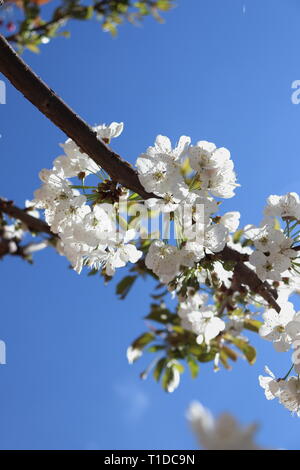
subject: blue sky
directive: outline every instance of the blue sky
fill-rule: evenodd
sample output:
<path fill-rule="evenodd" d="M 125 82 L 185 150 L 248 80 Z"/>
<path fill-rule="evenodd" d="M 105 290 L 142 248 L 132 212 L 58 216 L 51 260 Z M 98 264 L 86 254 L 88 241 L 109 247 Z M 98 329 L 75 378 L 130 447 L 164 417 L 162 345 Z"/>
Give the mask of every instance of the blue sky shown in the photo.
<path fill-rule="evenodd" d="M 43 79 L 92 125 L 104 122 L 125 121 L 125 133 L 113 144 L 116 151 L 132 162 L 161 133 L 175 140 L 182 134 L 190 135 L 194 141 L 206 139 L 231 149 L 240 185 L 236 197 L 223 203 L 224 210 L 241 210 L 243 223 L 259 223 L 267 195 L 300 190 L 299 162 L 300 150 L 300 107 L 291 103 L 291 83 L 300 78 L 300 5 L 298 0 L 178 0 L 178 7 L 165 15 L 166 23 L 161 25 L 148 18 L 141 27 L 123 25 L 116 40 L 102 32 L 96 22 L 71 23 L 71 40 L 58 39 L 43 47 L 40 56 L 26 51 L 24 58 Z M 118 301 L 114 295 L 115 282 L 105 287 L 99 279 L 70 271 L 66 260 L 50 250 L 37 254 L 34 267 L 15 259 L 6 259 L 0 263 L 1 284 L 0 338 L 7 343 L 7 365 L 0 367 L 0 449 L 194 449 L 196 444 L 183 416 L 191 400 L 198 399 L 216 414 L 224 410 L 232 412 L 242 423 L 260 422 L 259 442 L 269 447 L 300 449 L 299 429 L 300 421 L 277 403 L 266 401 L 256 379 L 267 363 L 279 376 L 288 370 L 290 363 L 290 355 L 274 353 L 272 344 L 253 338 L 259 349 L 258 361 L 251 367 L 241 360 L 231 372 L 212 373 L 210 364 L 202 365 L 199 378 L 193 381 L 185 373 L 180 389 L 168 396 L 150 379 L 142 382 L 138 376 L 147 360 L 128 367 L 125 352 L 130 342 L 144 330 L 143 316 L 147 313 L 151 284 L 141 280 L 125 301 Z M 7 83 L 7 104 L 0 107 L 1 194 L 21 205 L 39 185 L 38 171 L 50 167 L 52 161 L 60 152 L 58 145 L 66 137 Z"/>

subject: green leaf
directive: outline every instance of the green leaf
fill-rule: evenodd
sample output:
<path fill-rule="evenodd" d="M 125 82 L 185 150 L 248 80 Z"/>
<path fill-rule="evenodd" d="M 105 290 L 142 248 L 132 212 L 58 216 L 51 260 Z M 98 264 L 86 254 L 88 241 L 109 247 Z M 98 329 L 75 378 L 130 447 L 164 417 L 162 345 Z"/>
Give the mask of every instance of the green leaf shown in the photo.
<path fill-rule="evenodd" d="M 135 349 L 142 349 L 146 346 L 152 341 L 154 340 L 155 336 L 153 333 L 147 332 L 138 337 L 132 344 L 132 347 Z"/>
<path fill-rule="evenodd" d="M 32 52 L 35 53 L 39 53 L 40 51 L 39 47 L 37 45 L 33 44 L 27 44 L 26 47 L 28 49 Z"/>
<path fill-rule="evenodd" d="M 199 365 L 196 359 L 192 356 L 188 356 L 187 358 L 187 362 L 192 378 L 196 378 L 198 376 L 199 372 Z"/>
<path fill-rule="evenodd" d="M 96 275 L 99 271 L 97 269 L 93 269 L 88 272 L 88 276 L 92 276 Z"/>
<path fill-rule="evenodd" d="M 173 382 L 175 377 L 174 372 L 175 368 L 176 369 L 180 370 L 176 367 L 178 363 L 172 363 L 171 365 L 167 365 L 165 371 L 165 372 L 162 378 L 162 384 L 163 388 L 166 392 L 170 392 L 169 387 L 172 382 Z"/>
<path fill-rule="evenodd" d="M 150 12 L 147 5 L 143 2 L 142 1 L 138 2 L 135 2 L 134 6 L 138 9 L 140 14 L 144 16 L 149 14 Z"/>
<path fill-rule="evenodd" d="M 168 289 L 167 291 L 166 289 L 161 292 L 162 293 L 156 294 L 151 294 L 151 297 L 155 300 L 159 300 L 163 298 L 164 296 L 168 294 Z"/>
<path fill-rule="evenodd" d="M 242 308 L 237 308 L 233 311 L 232 311 L 230 315 L 234 317 L 239 316 L 239 317 L 244 316 L 244 309 Z"/>
<path fill-rule="evenodd" d="M 124 278 L 117 284 L 116 289 L 116 293 L 119 297 L 119 298 L 123 300 L 126 297 L 134 283 L 137 278 L 136 274 L 132 276 L 127 276 Z"/>
<path fill-rule="evenodd" d="M 90 19 L 93 15 L 93 6 L 85 6 L 77 5 L 69 12 L 70 16 L 76 19 L 81 20 L 85 20 Z"/>
<path fill-rule="evenodd" d="M 91 5 L 89 6 L 88 6 L 86 11 L 86 15 L 85 19 L 91 19 L 93 17 L 94 11 L 93 6 Z"/>
<path fill-rule="evenodd" d="M 158 0 L 156 4 L 157 8 L 161 10 L 162 11 L 166 11 L 170 10 L 172 6 L 170 0 Z"/>
<path fill-rule="evenodd" d="M 241 350 L 248 361 L 252 366 L 255 363 L 256 359 L 256 352 L 255 348 L 251 346 L 248 342 L 242 339 L 233 337 L 232 336 L 231 341 L 237 348 Z"/>
<path fill-rule="evenodd" d="M 151 304 L 151 309 L 150 313 L 146 316 L 146 319 L 155 321 L 156 322 L 164 324 L 173 324 L 177 317 L 173 314 L 167 309 L 163 306 L 156 304 Z"/>
<path fill-rule="evenodd" d="M 173 370 L 172 367 L 167 367 L 162 378 L 162 386 L 165 391 L 168 391 L 168 387 L 172 380 L 174 376 Z"/>
<path fill-rule="evenodd" d="M 25 6 L 26 18 L 29 19 L 34 19 L 38 17 L 40 10 L 38 6 L 39 5 L 34 5 L 30 4 L 29 6 Z"/>
<path fill-rule="evenodd" d="M 190 353 L 191 353 L 196 357 L 199 362 L 208 362 L 213 361 L 218 350 L 214 347 L 212 346 L 209 351 L 206 346 L 206 345 L 201 344 L 203 345 L 192 345 L 190 348 Z"/>
<path fill-rule="evenodd" d="M 236 361 L 238 357 L 235 351 L 234 351 L 228 347 L 227 346 L 223 346 L 222 350 L 225 355 L 233 361 Z"/>
<path fill-rule="evenodd" d="M 159 382 L 161 375 L 167 363 L 167 359 L 165 358 L 161 358 L 157 363 L 153 371 L 153 375 L 155 380 L 158 382 Z"/>
<path fill-rule="evenodd" d="M 71 37 L 71 33 L 68 31 L 62 31 L 59 33 L 59 37 L 60 36 L 67 38 L 70 38 Z"/>
<path fill-rule="evenodd" d="M 244 230 L 238 230 L 234 233 L 233 237 L 233 241 L 234 243 L 238 243 L 240 240 L 244 232 L 242 231 Z"/>
<path fill-rule="evenodd" d="M 178 371 L 181 375 L 184 371 L 184 367 L 181 363 L 177 362 L 174 362 L 172 366 L 173 367 L 178 370 Z"/>
<path fill-rule="evenodd" d="M 223 348 L 220 352 L 220 360 L 223 366 L 228 370 L 232 369 L 231 368 L 231 367 L 228 363 L 227 356 Z"/>
<path fill-rule="evenodd" d="M 117 29 L 115 24 L 107 20 L 107 21 L 102 24 L 102 29 L 107 32 L 109 32 L 112 36 L 116 36 L 117 34 Z"/>
<path fill-rule="evenodd" d="M 225 261 L 223 264 L 223 268 L 227 271 L 231 271 L 233 270 L 236 263 L 233 261 Z"/>
<path fill-rule="evenodd" d="M 149 347 L 147 350 L 147 352 L 153 353 L 161 350 L 165 350 L 167 348 L 163 345 L 159 344 L 154 344 L 154 345 Z"/>
<path fill-rule="evenodd" d="M 247 330 L 253 331 L 257 333 L 258 333 L 260 328 L 263 323 L 262 321 L 252 319 L 248 319 L 244 321 L 244 328 L 249 329 Z"/>

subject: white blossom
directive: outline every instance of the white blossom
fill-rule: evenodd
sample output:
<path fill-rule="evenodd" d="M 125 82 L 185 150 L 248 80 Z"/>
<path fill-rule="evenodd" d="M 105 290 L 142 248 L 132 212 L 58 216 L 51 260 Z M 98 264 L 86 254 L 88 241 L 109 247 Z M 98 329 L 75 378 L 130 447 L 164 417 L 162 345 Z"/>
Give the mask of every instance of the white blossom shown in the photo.
<path fill-rule="evenodd" d="M 171 193 L 176 197 L 182 188 L 188 189 L 180 172 L 180 167 L 181 159 L 185 154 L 188 146 L 190 142 L 190 138 L 185 136 L 181 137 L 177 146 L 173 149 L 172 149 L 170 140 L 166 137 L 162 136 L 157 136 L 154 147 L 149 147 L 146 152 L 138 157 L 136 164 L 139 178 L 141 183 L 148 192 L 153 192 L 158 195 L 162 196 L 167 193 Z"/>
<path fill-rule="evenodd" d="M 266 367 L 266 372 L 268 373 L 268 377 L 259 376 L 259 381 L 261 386 L 265 391 L 265 395 L 268 400 L 271 400 L 278 397 L 279 402 L 290 411 L 300 417 L 300 384 L 299 377 L 292 376 L 287 379 L 276 379 L 273 373 Z"/>
<path fill-rule="evenodd" d="M 210 226 L 206 227 L 200 232 L 196 233 L 195 237 L 196 237 L 195 241 L 187 241 L 185 248 L 190 251 L 194 252 L 198 260 L 200 260 L 204 257 L 206 253 L 216 253 L 221 251 L 225 246 L 228 234 L 228 230 L 221 224 L 215 224 Z"/>
<path fill-rule="evenodd" d="M 198 344 L 202 344 L 204 342 L 207 344 L 209 344 L 211 340 L 215 338 L 219 333 L 225 329 L 225 323 L 222 319 L 217 316 L 215 310 L 214 312 L 211 306 L 201 307 L 200 312 L 201 317 L 189 315 L 188 319 L 192 324 L 192 330 L 197 336 L 196 340 Z"/>
<path fill-rule="evenodd" d="M 220 223 L 224 225 L 228 230 L 230 233 L 234 232 L 238 229 L 240 218 L 240 212 L 234 211 L 230 212 L 228 212 L 223 215 L 220 220 Z"/>
<path fill-rule="evenodd" d="M 2 236 L 4 239 L 9 240 L 15 239 L 20 240 L 23 238 L 24 234 L 24 230 L 20 224 L 16 223 L 12 224 L 6 225 L 5 224 L 2 228 L 3 231 Z"/>
<path fill-rule="evenodd" d="M 201 307 L 206 303 L 208 299 L 208 295 L 204 293 L 197 292 L 192 295 L 188 295 L 187 299 L 184 300 L 179 303 L 178 313 L 179 317 L 184 318 L 190 313 L 193 312 L 198 312 Z"/>
<path fill-rule="evenodd" d="M 229 333 L 233 336 L 240 336 L 240 335 L 244 328 L 244 318 L 236 315 L 232 315 L 234 316 L 230 316 L 230 317 L 226 323 L 226 331 L 231 332 Z"/>
<path fill-rule="evenodd" d="M 54 166 L 55 170 L 59 173 L 63 173 L 66 178 L 71 178 L 77 176 L 86 176 L 90 174 L 99 172 L 99 167 L 93 160 L 89 158 L 86 154 L 82 153 L 78 149 L 78 153 L 71 158 L 64 155 L 57 157 L 54 161 Z M 61 145 L 68 145 L 67 143 Z"/>
<path fill-rule="evenodd" d="M 217 149 L 214 144 L 204 141 L 199 141 L 196 146 L 191 146 L 189 150 L 190 160 L 191 167 L 197 172 L 197 179 L 202 191 L 203 190 L 207 190 L 214 196 L 225 198 L 230 198 L 234 196 L 234 191 L 237 186 L 235 173 L 233 169 L 234 167 L 232 160 L 230 158 L 230 154 L 228 150 L 224 148 Z"/>
<path fill-rule="evenodd" d="M 24 254 L 27 255 L 28 255 L 35 252 L 40 251 L 44 249 L 49 246 L 49 242 L 47 240 L 36 243 L 31 243 L 25 246 L 25 247 L 23 250 Z"/>
<path fill-rule="evenodd" d="M 135 348 L 134 349 L 131 345 L 130 348 L 129 346 L 126 353 L 127 357 L 128 363 L 131 364 L 141 357 L 143 353 L 141 349 Z"/>
<path fill-rule="evenodd" d="M 290 258 L 282 254 L 278 253 L 267 255 L 260 251 L 255 251 L 249 256 L 249 261 L 251 265 L 255 267 L 256 272 L 259 278 L 263 281 L 267 279 L 277 281 L 281 281 L 281 274 L 288 269 L 291 265 Z"/>
<path fill-rule="evenodd" d="M 185 301 L 179 303 L 178 315 L 181 319 L 181 325 L 186 329 L 191 331 L 197 335 L 196 342 L 200 344 L 204 343 L 209 344 L 211 340 L 215 338 L 219 333 L 225 329 L 225 323 L 222 319 L 218 317 L 215 307 L 212 305 L 207 306 L 203 305 L 207 298 L 205 295 L 199 293 L 195 293 L 194 296 L 190 297 Z"/>
<path fill-rule="evenodd" d="M 267 216 L 279 217 L 284 218 L 290 218 L 300 220 L 300 199 L 297 193 L 291 192 L 285 195 L 281 196 L 273 195 L 269 196 L 267 201 L 267 205 L 263 213 Z"/>
<path fill-rule="evenodd" d="M 172 361 L 169 361 L 166 367 L 166 371 L 165 373 L 169 372 L 170 374 L 170 380 L 167 382 L 166 387 L 166 391 L 169 393 L 173 393 L 178 387 L 180 383 L 180 373 L 177 367 L 176 368 L 177 364 L 179 365 L 178 361 L 174 360 L 170 360 Z"/>
<path fill-rule="evenodd" d="M 166 283 L 170 282 L 179 272 L 180 263 L 181 263 L 180 251 L 177 247 L 170 245 L 165 244 L 162 240 L 154 240 L 151 244 L 145 259 L 146 268 L 150 269 L 160 278 L 161 282 Z"/>
<path fill-rule="evenodd" d="M 138 250 L 137 249 L 134 244 L 130 243 L 136 236 L 136 232 L 132 229 L 127 231 L 124 235 L 117 233 L 116 237 L 109 242 L 109 254 L 106 263 L 106 273 L 110 276 L 114 275 L 115 269 L 120 267 L 124 267 L 128 262 L 135 263 L 140 259 L 142 255 L 142 251 Z"/>
<path fill-rule="evenodd" d="M 291 338 L 286 328 L 289 323 L 294 319 L 295 315 L 295 311 L 292 303 L 288 302 L 281 302 L 279 298 L 279 304 L 282 308 L 278 314 L 274 309 L 269 309 L 264 312 L 263 316 L 264 322 L 259 331 L 260 336 L 269 341 L 272 341 L 276 350 L 280 352 L 286 351 L 290 349 L 291 342 Z"/>
<path fill-rule="evenodd" d="M 281 392 L 279 398 L 280 403 L 290 411 L 300 417 L 300 382 L 299 377 L 292 376 L 288 378 L 288 379 L 284 384 Z"/>
<path fill-rule="evenodd" d="M 279 397 L 281 392 L 282 388 L 283 381 L 278 381 L 272 371 L 266 366 L 265 367 L 265 372 L 269 375 L 265 376 L 260 375 L 259 378 L 259 382 L 260 386 L 264 389 L 267 400 L 272 400 Z"/>
<path fill-rule="evenodd" d="M 110 143 L 111 139 L 114 138 L 118 137 L 122 133 L 124 125 L 123 122 L 117 123 L 118 122 L 113 122 L 108 126 L 104 124 L 100 125 L 99 125 L 93 128 L 93 130 L 97 132 L 97 137 L 101 139 L 106 143 Z"/>

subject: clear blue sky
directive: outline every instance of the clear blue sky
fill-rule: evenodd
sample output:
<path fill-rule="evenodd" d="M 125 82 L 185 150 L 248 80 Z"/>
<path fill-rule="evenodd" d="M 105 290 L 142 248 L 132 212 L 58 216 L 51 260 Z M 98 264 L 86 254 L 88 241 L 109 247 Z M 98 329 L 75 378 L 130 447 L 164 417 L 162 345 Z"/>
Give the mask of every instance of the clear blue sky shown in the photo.
<path fill-rule="evenodd" d="M 193 140 L 206 139 L 231 150 L 241 186 L 236 197 L 226 202 L 224 209 L 242 211 L 242 223 L 259 223 L 266 197 L 270 194 L 282 194 L 288 191 L 300 191 L 300 106 L 291 104 L 291 83 L 300 77 L 300 5 L 298 0 L 178 0 L 178 7 L 166 15 L 166 23 L 161 25 L 150 19 L 140 28 L 122 26 L 116 39 L 102 32 L 96 22 L 73 23 L 71 40 L 58 39 L 43 47 L 41 55 L 25 53 L 24 58 L 44 80 L 92 125 L 103 122 L 124 121 L 126 130 L 113 147 L 132 163 L 160 132 L 175 139 L 182 134 L 190 135 Z M 99 279 L 70 271 L 66 260 L 49 250 L 36 255 L 34 267 L 15 259 L 6 259 L 0 264 L 1 280 L 0 338 L 7 343 L 7 366 L 0 366 L 0 448 L 5 449 L 88 449 L 187 449 L 196 447 L 195 441 L 185 422 L 184 413 L 191 400 L 197 399 L 217 414 L 224 410 L 232 412 L 243 423 L 260 422 L 259 442 L 270 447 L 300 449 L 300 421 L 277 403 L 266 401 L 256 379 L 266 363 L 281 376 L 290 366 L 290 355 L 274 353 L 272 344 L 258 339 L 259 354 L 257 363 L 251 367 L 241 360 L 231 372 L 212 373 L 210 364 L 202 366 L 199 378 L 193 381 L 185 374 L 180 389 L 168 396 L 152 380 L 142 381 L 137 377 L 147 360 L 128 367 L 125 355 L 127 345 L 145 328 L 142 318 L 147 312 L 151 285 L 141 281 L 124 302 L 114 297 L 114 284 L 105 287 Z M 60 152 L 58 145 L 66 137 L 7 83 L 7 104 L 0 107 L 1 194 L 21 204 L 39 186 L 38 171 L 50 167 L 52 161 Z"/>

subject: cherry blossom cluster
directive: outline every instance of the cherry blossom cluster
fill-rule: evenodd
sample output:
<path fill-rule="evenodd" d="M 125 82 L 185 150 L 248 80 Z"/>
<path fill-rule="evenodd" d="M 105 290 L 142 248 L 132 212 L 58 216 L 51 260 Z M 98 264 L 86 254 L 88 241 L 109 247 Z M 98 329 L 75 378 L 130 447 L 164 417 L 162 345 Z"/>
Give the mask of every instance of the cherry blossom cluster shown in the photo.
<path fill-rule="evenodd" d="M 230 157 L 230 152 L 224 148 L 217 149 L 214 144 L 206 141 L 199 141 L 195 146 L 191 145 L 191 139 L 186 136 L 182 136 L 179 140 L 178 144 L 173 150 L 169 138 L 159 135 L 156 139 L 154 146 L 147 149 L 147 151 L 138 158 L 136 163 L 140 180 L 146 190 L 160 196 L 166 201 L 171 200 L 176 204 L 184 200 L 190 200 L 194 203 L 197 198 L 209 194 L 222 198 L 230 198 L 234 196 L 234 191 L 237 186 L 233 162 Z M 183 162 L 186 157 L 189 157 L 189 162 L 193 175 L 192 186 L 187 184 L 181 171 Z"/>
<path fill-rule="evenodd" d="M 256 250 L 251 255 L 249 261 L 262 281 L 266 280 L 281 281 L 283 277 L 286 277 L 288 270 L 292 269 L 297 272 L 297 260 L 298 254 L 297 247 L 299 231 L 300 217 L 300 203 L 299 196 L 295 193 L 288 193 L 287 195 L 281 196 L 270 196 L 264 212 L 265 218 L 259 228 L 248 226 L 245 231 L 245 236 L 252 240 Z M 282 229 L 282 223 L 286 225 Z"/>
<path fill-rule="evenodd" d="M 181 325 L 187 330 L 191 331 L 197 335 L 196 340 L 197 344 L 202 344 L 204 341 L 208 346 L 213 338 L 214 339 L 219 333 L 225 329 L 225 322 L 219 317 L 215 305 L 204 305 L 208 299 L 208 294 L 201 294 L 197 292 L 193 296 L 189 296 L 185 301 L 179 303 L 178 314 L 181 319 Z"/>
<path fill-rule="evenodd" d="M 265 308 L 262 315 L 263 323 L 259 330 L 260 337 L 272 342 L 276 351 L 285 352 L 293 348 L 292 365 L 287 375 L 282 379 L 275 379 L 274 375 L 267 369 L 269 377 L 260 377 L 260 384 L 265 390 L 267 399 L 278 398 L 280 403 L 300 417 L 300 390 L 299 386 L 300 360 L 299 356 L 300 350 L 300 312 L 295 311 L 294 305 L 288 300 L 291 295 L 299 292 L 299 264 L 298 257 L 300 214 L 300 199 L 297 193 L 289 193 L 282 196 L 269 196 L 264 212 L 264 219 L 260 227 L 247 226 L 244 230 L 245 237 L 251 240 L 252 246 L 255 250 L 250 254 L 249 259 L 250 266 L 254 269 L 261 280 L 271 282 L 278 294 L 277 303 L 280 307 L 280 313 L 271 308 Z M 293 369 L 299 376 L 288 377 Z"/>
<path fill-rule="evenodd" d="M 153 147 L 149 147 L 137 160 L 138 175 L 146 191 L 154 193 L 157 197 L 148 199 L 145 206 L 149 209 L 172 213 L 181 205 L 198 205 L 204 208 L 201 230 L 194 241 L 187 229 L 178 246 L 170 245 L 158 239 L 151 244 L 145 260 L 146 266 L 154 272 L 163 283 L 169 283 L 179 272 L 181 266 L 191 267 L 208 253 L 220 252 L 225 246 L 230 230 L 235 230 L 238 223 L 239 213 L 229 213 L 219 218 L 218 223 L 213 223 L 212 216 L 218 209 L 218 203 L 212 196 L 228 198 L 233 196 L 237 184 L 230 153 L 224 148 L 217 149 L 214 145 L 205 141 L 200 141 L 194 146 L 190 145 L 190 138 L 183 136 L 173 150 L 168 137 L 158 136 Z M 134 263 L 143 255 L 131 241 L 137 236 L 133 229 L 124 232 L 118 231 L 116 226 L 115 207 L 97 199 L 97 190 L 90 194 L 79 192 L 93 187 L 85 184 L 86 178 L 90 175 L 103 176 L 103 170 L 78 147 L 71 139 L 62 145 L 65 154 L 55 159 L 51 170 L 41 170 L 40 175 L 43 185 L 35 193 L 34 203 L 37 208 L 45 210 L 45 218 L 51 229 L 60 239 L 59 252 L 67 257 L 76 271 L 80 273 L 84 265 L 97 269 L 104 268 L 107 275 L 112 276 L 116 268 L 124 266 L 129 261 Z M 123 123 L 113 123 L 109 126 L 101 125 L 94 128 L 98 138 L 108 143 L 122 132 Z M 175 221 L 176 229 L 180 226 L 181 233 L 185 222 L 184 217 Z M 190 177 L 184 177 L 184 166 L 188 160 Z M 76 177 L 81 180 L 81 184 L 73 185 L 69 179 Z M 192 219 L 197 222 L 200 215 L 193 212 Z M 126 199 L 128 192 L 119 195 Z"/>
<path fill-rule="evenodd" d="M 145 259 L 146 266 L 156 274 L 162 283 L 168 284 L 182 271 L 186 268 L 192 268 L 209 253 L 216 253 L 221 251 L 230 238 L 229 234 L 238 228 L 240 215 L 238 212 L 230 212 L 217 219 L 217 224 L 213 219 L 213 215 L 219 210 L 219 204 L 215 198 L 230 198 L 234 196 L 234 190 L 238 186 L 234 169 L 234 165 L 228 150 L 224 148 L 218 148 L 212 143 L 205 141 L 200 141 L 195 145 L 191 145 L 191 139 L 185 135 L 181 137 L 177 146 L 173 149 L 169 138 L 160 135 L 156 139 L 155 144 L 137 159 L 137 168 L 140 181 L 147 191 L 155 194 L 158 198 L 151 198 L 145 202 L 152 210 L 159 208 L 162 213 L 175 212 L 183 206 L 203 207 L 202 212 L 194 211 L 191 223 L 187 222 L 188 230 L 185 224 L 185 216 L 175 218 L 176 233 L 184 234 L 176 246 L 168 244 L 161 240 L 156 240 L 152 242 Z M 196 293 L 179 303 L 178 314 L 181 319 L 181 325 L 186 329 L 196 334 L 196 340 L 199 344 L 204 343 L 208 345 L 225 327 L 225 323 L 218 315 L 218 311 L 214 305 L 204 306 L 207 296 Z M 230 274 L 223 269 L 222 264 L 218 263 L 218 272 L 229 280 Z M 198 237 L 193 237 L 192 231 L 194 221 Z M 197 274 L 199 278 L 204 277 L 200 269 Z M 181 281 L 177 278 L 177 291 Z M 200 221 L 201 225 L 196 224 Z"/>
<path fill-rule="evenodd" d="M 276 379 L 273 373 L 267 368 L 268 377 L 259 376 L 260 385 L 265 389 L 265 395 L 268 400 L 278 398 L 280 403 L 282 404 L 293 413 L 300 417 L 300 384 L 299 380 L 300 368 L 300 312 L 296 312 L 292 303 L 287 300 L 288 296 L 288 292 L 282 292 L 277 300 L 281 308 L 279 313 L 272 309 L 267 309 L 263 314 L 263 318 L 264 322 L 259 331 L 261 337 L 272 342 L 277 352 L 285 352 L 293 348 L 292 360 L 292 364 L 288 372 L 284 378 Z M 288 377 L 294 368 L 297 376 Z"/>
<path fill-rule="evenodd" d="M 213 222 L 213 216 L 218 210 L 219 204 L 215 197 L 222 198 L 230 198 L 234 196 L 234 190 L 238 186 L 234 169 L 234 165 L 228 150 L 224 148 L 218 148 L 212 143 L 205 141 L 200 141 L 195 145 L 191 145 L 191 139 L 185 135 L 181 137 L 177 146 L 173 149 L 169 138 L 159 135 L 156 139 L 154 146 L 148 148 L 146 152 L 138 157 L 136 164 L 140 181 L 147 191 L 158 197 L 146 200 L 146 205 L 152 209 L 159 209 L 162 213 L 171 212 L 175 213 L 174 222 L 177 235 L 181 234 L 179 246 L 168 245 L 161 240 L 156 240 L 151 245 L 145 260 L 146 266 L 154 272 L 163 283 L 169 283 L 179 272 L 181 267 L 192 267 L 209 253 L 216 253 L 221 251 L 228 240 L 229 232 L 234 232 L 238 227 L 240 214 L 236 212 L 230 212 L 218 218 L 218 223 Z M 202 208 L 202 211 L 193 210 L 192 220 L 188 220 L 185 214 L 178 213 L 178 209 L 189 207 Z"/>
<path fill-rule="evenodd" d="M 275 375 L 272 373 L 268 367 L 265 367 L 265 372 L 269 375 L 265 376 L 259 376 L 259 382 L 261 386 L 265 391 L 265 395 L 268 401 L 277 398 L 282 405 L 294 414 L 300 417 L 300 384 L 299 375 L 295 376 L 280 378 L 276 379 Z M 297 374 L 299 374 L 299 365 Z"/>
<path fill-rule="evenodd" d="M 59 236 L 60 242 L 57 246 L 59 253 L 66 256 L 75 270 L 80 273 L 84 265 L 97 269 L 104 268 L 108 276 L 113 276 L 116 268 L 125 266 L 128 261 L 134 263 L 142 256 L 142 252 L 138 250 L 132 242 L 136 235 L 134 230 L 122 231 L 116 231 L 116 220 L 114 206 L 108 203 L 98 204 L 88 204 L 95 202 L 96 192 L 89 195 L 81 194 L 78 188 L 85 190 L 84 182 L 87 176 L 94 175 L 101 177 L 102 171 L 89 156 L 82 152 L 72 140 L 68 140 L 62 147 L 65 154 L 54 159 L 52 170 L 42 170 L 39 175 L 43 184 L 35 193 L 34 203 L 36 207 L 45 211 L 45 218 L 50 227 L 52 232 Z M 108 144 L 112 138 L 119 136 L 123 128 L 123 124 L 114 122 L 110 126 L 102 125 L 93 128 L 99 138 Z M 78 177 L 81 181 L 81 185 L 73 185 L 69 179 Z"/>

